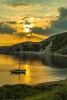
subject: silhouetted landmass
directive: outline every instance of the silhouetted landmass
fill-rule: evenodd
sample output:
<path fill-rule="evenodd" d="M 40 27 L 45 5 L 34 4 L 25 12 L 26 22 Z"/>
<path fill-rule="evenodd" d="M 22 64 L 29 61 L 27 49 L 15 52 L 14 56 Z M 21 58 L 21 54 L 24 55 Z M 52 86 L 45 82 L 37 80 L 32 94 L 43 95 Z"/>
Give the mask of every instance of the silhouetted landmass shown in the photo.
<path fill-rule="evenodd" d="M 52 36 L 45 40 L 41 42 L 35 42 L 37 43 L 33 42 L 31 42 L 27 41 L 29 42 L 24 42 L 20 43 L 10 46 L 1 46 L 0 49 L 0 53 L 6 53 L 7 54 L 16 53 L 23 52 L 21 53 L 32 52 L 37 52 L 50 53 L 50 54 L 53 53 L 66 54 L 67 54 L 67 32 L 63 33 Z"/>

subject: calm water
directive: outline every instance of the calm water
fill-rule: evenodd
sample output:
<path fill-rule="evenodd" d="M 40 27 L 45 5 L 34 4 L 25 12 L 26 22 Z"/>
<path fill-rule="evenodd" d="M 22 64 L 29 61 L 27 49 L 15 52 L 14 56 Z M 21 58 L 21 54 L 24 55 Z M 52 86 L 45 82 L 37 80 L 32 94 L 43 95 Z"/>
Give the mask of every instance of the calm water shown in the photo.
<path fill-rule="evenodd" d="M 67 57 L 59 56 L 60 57 L 56 56 L 50 56 L 46 55 L 42 56 L 32 55 L 21 55 L 20 60 L 20 67 L 21 69 L 26 68 L 27 71 L 26 74 L 21 74 L 19 75 L 15 74 L 11 74 L 10 71 L 11 69 L 15 69 L 19 67 L 19 59 L 18 55 L 13 56 L 7 55 L 0 55 L 0 86 L 6 84 L 22 84 L 20 83 L 27 84 L 35 84 L 44 82 L 57 81 L 55 80 L 65 79 L 67 76 Z"/>

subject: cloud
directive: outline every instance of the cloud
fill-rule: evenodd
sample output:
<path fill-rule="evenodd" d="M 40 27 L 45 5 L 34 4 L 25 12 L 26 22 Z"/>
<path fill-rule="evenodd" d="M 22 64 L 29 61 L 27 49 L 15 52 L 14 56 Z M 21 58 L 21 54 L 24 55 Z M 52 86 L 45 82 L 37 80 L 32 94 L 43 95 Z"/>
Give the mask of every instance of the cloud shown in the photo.
<path fill-rule="evenodd" d="M 39 4 L 44 2 L 44 0 L 8 0 L 6 1 L 4 0 L 5 3 L 10 4 L 14 6 L 18 6 L 25 5 L 25 6 L 29 4 Z"/>
<path fill-rule="evenodd" d="M 11 3 L 10 6 L 15 7 L 26 6 L 28 6 L 28 4 L 21 2 L 17 3 Z"/>
<path fill-rule="evenodd" d="M 12 6 L 23 6 L 21 5 L 26 6 L 28 5 L 28 4 L 21 2 L 20 3 L 16 3 Z"/>
<path fill-rule="evenodd" d="M 67 31 L 67 8 L 64 8 L 62 7 L 58 9 L 59 14 L 59 18 L 58 16 L 57 20 L 51 21 L 51 27 L 47 26 L 47 28 L 45 29 L 41 27 L 33 27 L 31 30 L 31 32 L 38 34 L 51 35 L 57 34 L 60 33 Z M 44 23 L 45 23 L 45 22 L 44 21 Z"/>
<path fill-rule="evenodd" d="M 16 24 L 16 21 L 8 21 L 5 23 L 12 24 Z"/>
<path fill-rule="evenodd" d="M 60 14 L 59 17 L 59 19 L 62 19 L 67 17 L 67 8 L 64 8 L 62 7 L 58 9 Z"/>
<path fill-rule="evenodd" d="M 45 33 L 45 30 L 41 27 L 35 27 L 31 28 L 31 31 L 32 33 L 43 34 Z"/>
<path fill-rule="evenodd" d="M 55 27 L 59 29 L 67 30 L 67 9 L 62 7 L 58 9 L 59 13 L 59 15 L 58 20 L 54 21 L 51 22 L 52 27 Z"/>
<path fill-rule="evenodd" d="M 40 34 L 47 35 L 51 35 L 59 33 L 57 32 L 61 32 L 63 31 L 54 27 L 48 27 L 45 29 L 44 29 L 41 27 L 33 27 L 31 30 L 32 33 Z"/>
<path fill-rule="evenodd" d="M 67 19 L 59 19 L 56 21 L 52 22 L 52 26 L 57 28 L 60 29 L 67 30 Z"/>
<path fill-rule="evenodd" d="M 17 32 L 15 35 L 19 37 L 20 38 L 21 38 L 27 35 L 27 33 L 23 32 Z"/>
<path fill-rule="evenodd" d="M 3 34 L 14 34 L 12 33 L 17 32 L 16 29 L 13 28 L 9 26 L 3 22 L 0 22 L 0 33 Z"/>
<path fill-rule="evenodd" d="M 25 24 L 30 25 L 31 23 L 26 20 L 25 23 Z"/>
<path fill-rule="evenodd" d="M 49 27 L 48 25 L 46 29 L 45 29 L 41 27 L 33 27 L 31 31 L 34 33 L 38 34 L 51 35 L 57 34 L 60 33 L 67 31 L 67 9 L 62 7 L 58 9 L 59 13 L 59 16 L 57 20 L 51 21 L 51 26 Z"/>
<path fill-rule="evenodd" d="M 28 4 L 23 0 L 9 0 L 5 1 L 1 4 L 9 7 L 17 7 L 28 6 L 30 4 Z"/>
<path fill-rule="evenodd" d="M 26 20 L 30 18 L 26 16 L 27 17 L 25 17 L 22 19 L 20 20 Z"/>
<path fill-rule="evenodd" d="M 61 30 L 63 29 L 58 29 L 54 27 L 47 27 L 45 30 L 45 34 L 48 35 L 52 35 L 57 34 L 63 31 Z"/>

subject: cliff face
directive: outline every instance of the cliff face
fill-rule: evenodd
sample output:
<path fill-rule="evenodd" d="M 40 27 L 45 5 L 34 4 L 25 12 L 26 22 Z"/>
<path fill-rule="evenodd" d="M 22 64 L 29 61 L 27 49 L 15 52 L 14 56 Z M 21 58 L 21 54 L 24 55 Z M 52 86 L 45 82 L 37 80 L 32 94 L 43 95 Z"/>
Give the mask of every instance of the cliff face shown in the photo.
<path fill-rule="evenodd" d="M 54 52 L 62 54 L 67 54 L 67 32 L 64 33 L 56 35 L 54 40 L 52 41 L 53 43 L 52 44 L 51 51 Z"/>
<path fill-rule="evenodd" d="M 36 42 L 26 42 L 17 44 L 10 46 L 4 46 L 0 47 L 0 53 L 13 53 L 26 52 L 36 52 L 49 53 L 54 53 L 67 54 L 67 32 L 65 33 L 63 33 L 52 36 L 45 40 L 44 41 L 35 43 Z"/>

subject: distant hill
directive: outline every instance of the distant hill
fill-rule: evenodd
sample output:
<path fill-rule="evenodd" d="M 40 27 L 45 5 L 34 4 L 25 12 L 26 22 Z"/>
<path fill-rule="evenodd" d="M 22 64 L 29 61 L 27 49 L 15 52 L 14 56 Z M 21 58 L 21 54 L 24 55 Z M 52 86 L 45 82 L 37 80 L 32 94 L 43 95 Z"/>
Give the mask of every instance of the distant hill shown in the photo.
<path fill-rule="evenodd" d="M 24 53 L 29 52 L 35 52 L 39 53 L 37 52 L 44 53 L 56 53 L 63 54 L 67 54 L 67 32 L 59 34 L 49 37 L 49 38 L 44 40 L 41 42 L 35 42 L 37 43 L 33 42 L 31 42 L 27 41 L 29 42 L 24 42 L 20 43 L 10 46 L 1 46 L 0 49 L 0 53 L 7 53 L 8 54 L 13 53 L 17 53 L 22 52 L 22 53 L 26 52 Z"/>
<path fill-rule="evenodd" d="M 53 39 L 52 44 L 51 51 L 54 52 L 55 52 L 63 54 L 67 54 L 67 32 L 64 33 L 56 35 L 54 41 Z"/>

